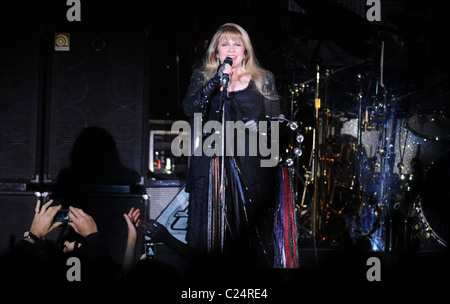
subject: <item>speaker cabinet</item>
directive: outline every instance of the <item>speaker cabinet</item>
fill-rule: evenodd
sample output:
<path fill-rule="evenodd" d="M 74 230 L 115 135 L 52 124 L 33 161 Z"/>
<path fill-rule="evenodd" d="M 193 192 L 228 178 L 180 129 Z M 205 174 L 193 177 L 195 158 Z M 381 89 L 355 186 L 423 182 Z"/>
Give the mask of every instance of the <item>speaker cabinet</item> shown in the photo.
<path fill-rule="evenodd" d="M 165 226 L 172 235 L 181 241 L 186 243 L 186 234 L 188 213 L 189 195 L 185 190 L 184 184 L 179 181 L 153 181 L 153 186 L 147 188 L 147 192 L 150 198 L 150 211 L 149 215 L 151 219 L 156 219 L 160 224 Z"/>
<path fill-rule="evenodd" d="M 7 30 L 1 29 L 0 34 L 2 41 L 2 45 L 0 49 L 0 119 L 1 123 L 0 134 L 0 183 L 38 181 L 38 177 L 40 168 L 39 159 L 40 122 L 41 118 L 40 99 L 40 45 L 41 33 L 36 30 Z"/>
<path fill-rule="evenodd" d="M 86 128 L 93 127 L 101 129 L 110 135 L 113 140 L 123 166 L 138 173 L 142 183 L 146 176 L 148 149 L 147 127 L 148 123 L 147 106 L 146 46 L 147 38 L 146 32 L 136 31 L 124 32 L 106 31 L 89 31 L 75 30 L 70 32 L 53 31 L 50 36 L 52 48 L 49 52 L 49 69 L 46 120 L 47 131 L 44 168 L 45 183 L 54 183 L 62 169 L 71 166 L 75 141 Z M 121 183 L 136 183 L 134 175 L 122 177 Z M 92 150 L 96 148 L 86 147 Z"/>
<path fill-rule="evenodd" d="M 35 213 L 35 209 L 37 201 L 37 197 L 34 192 L 0 192 L 0 255 L 3 255 L 23 237 L 24 232 L 30 228 Z"/>
<path fill-rule="evenodd" d="M 176 196 L 182 187 L 180 186 L 168 186 L 164 187 L 158 186 L 160 187 L 151 187 L 147 188 L 147 192 L 150 197 L 150 205 L 149 212 L 150 210 L 149 217 L 152 219 L 157 219 L 163 211 L 172 201 Z"/>

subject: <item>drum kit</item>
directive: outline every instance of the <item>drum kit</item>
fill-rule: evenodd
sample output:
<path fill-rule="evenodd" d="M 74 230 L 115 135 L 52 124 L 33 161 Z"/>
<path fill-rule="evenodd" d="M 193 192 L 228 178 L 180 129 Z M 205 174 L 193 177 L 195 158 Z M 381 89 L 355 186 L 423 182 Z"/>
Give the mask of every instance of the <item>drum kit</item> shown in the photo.
<path fill-rule="evenodd" d="M 299 224 L 299 243 L 325 247 L 340 248 L 357 244 L 374 251 L 447 249 L 448 239 L 448 211 L 450 188 L 450 117 L 445 108 L 438 106 L 427 110 L 422 107 L 412 110 L 410 105 L 416 93 L 407 92 L 399 95 L 392 93 L 383 82 L 382 74 L 356 73 L 353 77 L 355 91 L 337 95 L 347 97 L 343 104 L 330 102 L 329 82 L 341 71 L 322 70 L 317 64 L 315 78 L 289 86 L 289 102 L 287 132 L 286 153 L 298 146 L 299 130 L 302 138 L 302 152 L 295 151 L 296 159 L 288 164 L 295 172 L 294 193 Z M 292 133 L 293 121 L 298 129 Z"/>

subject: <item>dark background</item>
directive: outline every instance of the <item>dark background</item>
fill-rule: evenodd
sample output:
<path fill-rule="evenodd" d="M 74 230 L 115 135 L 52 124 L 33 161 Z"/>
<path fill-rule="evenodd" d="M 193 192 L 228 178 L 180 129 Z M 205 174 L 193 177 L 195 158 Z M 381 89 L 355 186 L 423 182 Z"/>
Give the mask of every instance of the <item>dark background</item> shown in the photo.
<path fill-rule="evenodd" d="M 70 29 L 143 29 L 148 31 L 150 67 L 149 79 L 150 83 L 149 108 L 150 119 L 171 119 L 184 117 L 179 107 L 185 93 L 193 67 L 203 53 L 205 46 L 217 28 L 225 22 L 236 22 L 248 31 L 261 64 L 276 74 L 278 87 L 281 92 L 289 85 L 307 80 L 312 76 L 319 56 L 323 68 L 337 68 L 352 64 L 361 59 L 374 60 L 363 70 L 370 72 L 379 64 L 381 41 L 385 41 L 385 72 L 386 84 L 394 90 L 402 90 L 398 94 L 426 89 L 436 91 L 446 87 L 449 61 L 447 57 L 449 46 L 445 25 L 448 24 L 447 11 L 443 1 L 381 0 L 382 21 L 369 23 L 365 17 L 368 7 L 364 1 L 300 0 L 272 1 L 268 0 L 212 1 L 81 1 L 81 22 L 68 22 L 65 14 L 69 8 L 64 1 L 49 0 L 41 1 L 3 1 L 0 5 L 0 27 L 38 28 L 44 30 L 55 27 Z M 350 74 L 341 76 L 347 84 L 353 81 Z M 339 86 L 341 90 L 351 90 L 351 88 Z M 313 43 L 321 43 L 318 48 Z M 334 44 L 330 49 L 328 43 Z"/>
<path fill-rule="evenodd" d="M 307 0 L 153 1 L 131 0 L 121 1 L 81 0 L 81 22 L 70 22 L 65 18 L 68 7 L 65 0 L 0 1 L 0 32 L 6 36 L 0 38 L 0 116 L 0 195 L 1 253 L 14 243 L 28 227 L 34 213 L 36 199 L 34 191 L 54 191 L 58 173 L 66 166 L 70 151 L 81 128 L 95 122 L 105 128 L 114 138 L 125 167 L 135 170 L 143 185 L 147 178 L 149 145 L 147 132 L 154 127 L 148 121 L 185 119 L 181 106 L 192 71 L 201 58 L 209 40 L 220 25 L 226 22 L 236 22 L 248 31 L 261 65 L 274 73 L 285 112 L 289 112 L 291 104 L 289 97 L 293 86 L 314 79 L 316 65 L 332 76 L 320 91 L 323 102 L 335 113 L 354 118 L 357 104 L 354 99 L 360 89 L 357 80 L 359 76 L 372 85 L 363 87 L 365 96 L 375 95 L 374 83 L 380 78 L 381 51 L 384 51 L 384 83 L 391 99 L 399 101 L 399 117 L 404 118 L 423 110 L 431 109 L 448 113 L 449 95 L 450 42 L 448 33 L 449 15 L 445 1 L 405 0 L 381 0 L 381 21 L 370 22 L 365 18 L 368 7 L 365 0 Z M 78 108 L 78 101 L 74 100 L 70 112 L 59 102 L 68 96 L 77 97 L 85 82 L 70 88 L 78 79 L 64 75 L 65 67 L 93 77 L 88 83 L 94 94 L 82 108 Z M 67 54 L 53 52 L 54 32 L 70 32 L 74 48 Z M 130 200 L 128 195 L 111 188 L 112 194 L 101 194 L 101 200 L 120 207 L 120 213 L 126 212 L 122 199 Z M 72 201 L 75 192 L 80 205 L 91 202 L 93 196 L 68 187 L 58 194 Z M 114 73 L 122 82 L 103 97 L 101 87 L 110 85 L 107 77 Z M 97 52 L 88 46 L 91 41 L 108 42 L 105 52 Z M 110 244 L 123 248 L 125 226 Z M 147 209 L 148 203 L 138 194 L 132 197 L 132 204 Z M 301 110 L 299 119 L 312 119 L 312 113 Z M 128 104 L 129 93 L 139 92 L 132 105 Z M 306 103 L 311 102 L 313 92 L 306 90 Z M 81 119 L 74 115 L 77 111 L 90 114 Z M 442 151 L 448 149 L 448 143 L 437 143 Z M 440 260 L 436 260 L 431 271 L 438 269 Z M 446 177 L 441 189 L 449 185 Z M 99 210 L 91 205 L 93 214 Z M 61 80 L 68 85 L 58 86 Z M 447 160 L 442 167 L 448 169 Z M 133 56 L 136 49 L 139 56 Z"/>

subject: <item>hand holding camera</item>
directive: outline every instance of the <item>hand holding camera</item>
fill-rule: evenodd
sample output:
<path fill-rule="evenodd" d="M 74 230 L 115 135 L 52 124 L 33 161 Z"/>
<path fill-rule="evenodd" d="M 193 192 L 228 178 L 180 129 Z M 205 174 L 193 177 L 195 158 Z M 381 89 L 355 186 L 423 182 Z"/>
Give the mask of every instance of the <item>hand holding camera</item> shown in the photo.
<path fill-rule="evenodd" d="M 62 204 L 54 204 L 54 200 L 51 199 L 41 207 L 41 200 L 38 200 L 35 209 L 35 215 L 28 233 L 32 235 L 35 238 L 39 239 L 45 236 L 58 227 L 65 223 L 69 225 L 79 234 L 84 237 L 88 236 L 90 234 L 98 231 L 97 226 L 93 218 L 89 215 L 85 213 L 82 209 L 74 207 L 69 207 L 69 209 L 62 209 Z M 26 240 L 34 241 L 33 237 Z"/>
<path fill-rule="evenodd" d="M 42 200 L 38 200 L 35 209 L 35 215 L 32 223 L 30 229 L 31 233 L 38 238 L 41 238 L 45 236 L 63 223 L 61 222 L 55 222 L 54 219 L 56 215 L 61 208 L 61 205 L 51 206 L 54 200 L 50 200 L 46 203 L 40 209 L 41 201 Z"/>
<path fill-rule="evenodd" d="M 68 215 L 71 220 L 68 224 L 70 226 L 79 234 L 84 237 L 86 237 L 93 233 L 98 232 L 97 226 L 93 218 L 89 214 L 85 213 L 82 209 L 70 206 L 69 208 L 70 212 L 69 211 Z"/>

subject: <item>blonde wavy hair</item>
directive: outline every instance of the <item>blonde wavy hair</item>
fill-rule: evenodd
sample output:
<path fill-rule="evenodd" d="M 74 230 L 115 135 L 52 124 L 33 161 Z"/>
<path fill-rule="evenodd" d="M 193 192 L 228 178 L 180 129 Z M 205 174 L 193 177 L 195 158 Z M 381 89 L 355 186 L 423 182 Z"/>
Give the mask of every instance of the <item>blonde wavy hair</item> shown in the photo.
<path fill-rule="evenodd" d="M 264 87 L 267 75 L 266 70 L 261 67 L 257 61 L 249 35 L 241 26 L 233 23 L 225 23 L 217 30 L 208 46 L 204 57 L 202 70 L 204 74 L 204 82 L 207 83 L 215 74 L 220 64 L 217 58 L 219 42 L 223 40 L 223 38 L 230 38 L 236 41 L 240 41 L 243 45 L 245 49 L 245 72 L 238 75 L 238 77 L 249 76 L 254 82 L 258 90 L 262 95 L 271 99 L 271 95 L 264 91 Z"/>

